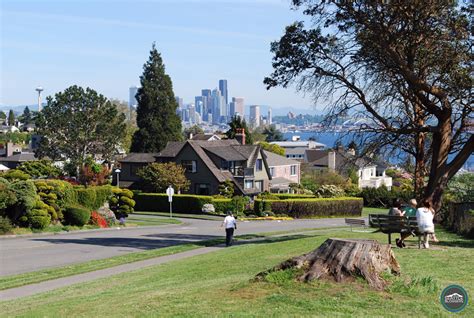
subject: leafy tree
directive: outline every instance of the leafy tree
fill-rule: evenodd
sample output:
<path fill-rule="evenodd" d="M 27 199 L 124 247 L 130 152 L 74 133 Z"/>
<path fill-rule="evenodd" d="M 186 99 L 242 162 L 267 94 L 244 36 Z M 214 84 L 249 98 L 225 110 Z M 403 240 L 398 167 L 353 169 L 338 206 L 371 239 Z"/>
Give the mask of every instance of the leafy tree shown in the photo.
<path fill-rule="evenodd" d="M 204 130 L 200 127 L 197 125 L 192 125 L 194 126 L 184 129 L 183 134 L 183 136 L 185 140 L 189 138 L 191 133 L 193 136 L 204 133 Z"/>
<path fill-rule="evenodd" d="M 14 126 L 15 124 L 15 115 L 13 111 L 13 110 L 10 109 L 8 117 L 8 121 L 7 121 L 9 126 Z"/>
<path fill-rule="evenodd" d="M 56 178 L 61 175 L 61 169 L 53 165 L 53 161 L 46 159 L 42 159 L 37 161 L 27 161 L 20 164 L 17 169 L 24 172 L 28 174 L 33 178 L 45 178 L 49 177 Z"/>
<path fill-rule="evenodd" d="M 472 117 L 472 88 L 474 83 L 472 68 L 472 19 L 468 18 L 473 6 L 465 2 L 428 0 L 424 1 L 340 1 L 292 0 L 296 8 L 305 7 L 303 13 L 309 16 L 314 23 L 311 28 L 306 28 L 303 22 L 297 22 L 287 27 L 285 33 L 279 41 L 272 43 L 274 72 L 264 80 L 267 87 L 296 85 L 298 89 L 311 93 L 318 99 L 327 101 L 328 110 L 326 124 L 334 123 L 338 117 L 348 114 L 364 116 L 367 123 L 359 129 L 360 153 L 372 153 L 391 152 L 393 156 L 400 152 L 408 153 L 415 158 L 415 186 L 417 197 L 431 199 L 437 211 L 441 204 L 441 197 L 448 182 L 462 166 L 474 150 L 474 135 L 468 133 L 467 128 Z"/>
<path fill-rule="evenodd" d="M 4 113 L 6 112 L 0 111 L 0 122 L 4 122 L 7 118 L 7 115 Z"/>
<path fill-rule="evenodd" d="M 224 181 L 226 182 L 221 183 L 218 188 L 219 194 L 223 196 L 228 198 L 232 198 L 234 193 L 234 185 L 232 181 L 228 179 Z"/>
<path fill-rule="evenodd" d="M 188 190 L 190 185 L 190 181 L 186 178 L 185 173 L 185 169 L 184 167 L 173 162 L 167 163 L 152 163 L 138 170 L 137 175 L 141 177 L 144 181 L 147 186 L 151 188 L 155 192 L 160 193 L 164 193 L 170 184 L 179 194 L 179 192 Z"/>
<path fill-rule="evenodd" d="M 267 142 L 259 142 L 258 144 L 265 150 L 269 151 L 282 156 L 285 156 L 285 150 L 284 148 L 280 146 L 275 144 L 271 144 Z"/>
<path fill-rule="evenodd" d="M 71 86 L 64 91 L 56 94 L 54 98 L 48 96 L 47 104 L 37 118 L 37 126 L 38 134 L 42 136 L 39 148 L 35 153 L 40 157 L 48 157 L 54 160 L 68 160 L 78 171 L 85 163 L 85 159 L 89 156 L 99 157 L 101 159 L 110 161 L 125 136 L 125 115 L 119 114 L 115 106 L 102 95 L 89 88 L 84 89 L 77 86 Z"/>
<path fill-rule="evenodd" d="M 269 142 L 278 141 L 282 141 L 284 140 L 283 135 L 279 130 L 275 128 L 275 125 L 272 125 L 265 127 L 263 131 L 263 134 L 266 135 L 266 141 Z"/>
<path fill-rule="evenodd" d="M 224 134 L 230 139 L 234 139 L 236 134 L 237 134 L 237 129 L 244 129 L 246 144 L 250 144 L 250 145 L 254 143 L 253 137 L 247 125 L 246 121 L 239 116 L 234 116 L 228 124 L 231 128 Z"/>
<path fill-rule="evenodd" d="M 153 44 L 149 59 L 145 64 L 143 74 L 141 77 L 141 86 L 138 90 L 136 97 L 138 102 L 137 111 L 137 122 L 138 128 L 133 137 L 131 148 L 132 152 L 158 152 L 166 147 L 167 141 L 178 141 L 182 139 L 181 128 L 181 121 L 176 112 L 178 106 L 173 91 L 171 78 L 165 72 L 165 68 L 161 56 Z"/>
<path fill-rule="evenodd" d="M 16 144 L 24 143 L 28 143 L 31 139 L 31 134 L 26 132 L 9 132 L 5 134 L 0 134 L 0 144 L 4 144 L 8 142 L 12 142 Z"/>

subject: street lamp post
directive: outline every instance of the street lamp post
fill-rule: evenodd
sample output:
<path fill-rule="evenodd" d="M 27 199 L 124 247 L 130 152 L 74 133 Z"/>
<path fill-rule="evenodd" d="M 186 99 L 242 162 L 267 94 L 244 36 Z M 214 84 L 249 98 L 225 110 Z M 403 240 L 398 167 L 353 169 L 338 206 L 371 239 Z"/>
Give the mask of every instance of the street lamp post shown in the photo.
<path fill-rule="evenodd" d="M 119 175 L 121 172 L 121 170 L 117 168 L 115 171 L 115 172 L 117 175 L 117 186 L 119 189 Z"/>

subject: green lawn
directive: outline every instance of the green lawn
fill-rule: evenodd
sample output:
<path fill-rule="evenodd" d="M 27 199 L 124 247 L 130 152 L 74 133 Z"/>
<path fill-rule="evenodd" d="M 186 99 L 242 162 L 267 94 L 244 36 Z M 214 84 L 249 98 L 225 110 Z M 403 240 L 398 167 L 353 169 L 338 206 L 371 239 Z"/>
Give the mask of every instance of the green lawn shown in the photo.
<path fill-rule="evenodd" d="M 380 208 L 364 207 L 362 211 L 362 215 L 363 217 L 367 217 L 370 214 L 388 214 L 388 209 L 384 208 Z"/>
<path fill-rule="evenodd" d="M 402 274 L 401 278 L 389 277 L 393 282 L 389 290 L 382 292 L 371 291 L 361 280 L 348 284 L 339 284 L 323 281 L 308 284 L 294 282 L 283 275 L 275 275 L 267 282 L 253 282 L 252 278 L 259 272 L 269 268 L 290 257 L 313 250 L 329 237 L 360 237 L 377 239 L 386 243 L 386 236 L 379 233 L 354 233 L 341 229 L 320 231 L 305 235 L 295 235 L 278 238 L 273 242 L 256 242 L 225 249 L 212 253 L 139 270 L 18 300 L 0 303 L 0 315 L 4 317 L 19 316 L 35 317 L 40 316 L 56 317 L 63 316 L 172 316 L 195 317 L 224 316 L 344 316 L 348 317 L 387 316 L 451 316 L 440 304 L 438 299 L 442 288 L 453 283 L 463 285 L 471 296 L 474 291 L 474 277 L 472 273 L 474 254 L 474 241 L 465 240 L 440 230 L 437 235 L 444 243 L 435 246 L 429 250 L 417 250 L 415 239 L 410 239 L 408 249 L 395 249 L 396 258 L 401 263 Z M 473 307 L 470 303 L 459 316 L 474 316 Z"/>
<path fill-rule="evenodd" d="M 157 226 L 171 224 L 181 224 L 182 222 L 173 218 L 153 217 L 146 217 L 141 215 L 131 214 L 127 217 L 126 221 L 126 225 L 148 226 Z"/>

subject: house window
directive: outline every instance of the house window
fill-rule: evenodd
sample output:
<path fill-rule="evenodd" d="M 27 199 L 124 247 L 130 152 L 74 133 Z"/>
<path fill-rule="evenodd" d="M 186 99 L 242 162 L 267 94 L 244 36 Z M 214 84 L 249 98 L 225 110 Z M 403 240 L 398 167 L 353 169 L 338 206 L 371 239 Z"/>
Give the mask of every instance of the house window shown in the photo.
<path fill-rule="evenodd" d="M 297 175 L 297 166 L 295 165 L 291 165 L 290 168 L 290 175 L 294 176 Z"/>
<path fill-rule="evenodd" d="M 259 191 L 263 191 L 263 180 L 259 180 L 261 181 L 255 181 L 255 186 Z"/>
<path fill-rule="evenodd" d="M 182 160 L 181 163 L 181 165 L 185 168 L 186 172 L 191 173 L 196 173 L 197 171 L 197 164 L 195 160 Z"/>
<path fill-rule="evenodd" d="M 256 164 L 256 170 L 258 171 L 262 171 L 263 167 L 263 163 L 262 159 L 257 159 Z"/>
<path fill-rule="evenodd" d="M 254 184 L 253 180 L 245 180 L 244 187 L 246 189 L 250 189 L 254 187 Z"/>
<path fill-rule="evenodd" d="M 196 184 L 195 187 L 195 193 L 198 195 L 209 195 L 210 193 L 210 185 L 208 184 Z"/>
<path fill-rule="evenodd" d="M 274 176 L 274 167 L 270 167 L 269 171 L 270 169 L 270 174 L 273 178 Z"/>

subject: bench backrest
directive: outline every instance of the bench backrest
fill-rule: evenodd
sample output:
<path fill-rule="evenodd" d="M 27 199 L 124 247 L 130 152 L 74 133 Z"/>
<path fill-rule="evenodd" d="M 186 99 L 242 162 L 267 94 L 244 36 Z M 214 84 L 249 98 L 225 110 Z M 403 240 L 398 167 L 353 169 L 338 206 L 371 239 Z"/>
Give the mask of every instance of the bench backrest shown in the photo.
<path fill-rule="evenodd" d="M 402 216 L 394 216 L 383 214 L 369 214 L 369 226 L 379 228 L 383 232 L 400 232 L 400 230 L 418 231 L 418 226 L 417 222 L 416 217 L 411 217 L 407 218 Z"/>
<path fill-rule="evenodd" d="M 346 218 L 345 221 L 346 224 L 355 225 L 361 225 L 365 226 L 365 220 L 361 219 L 356 219 Z"/>

